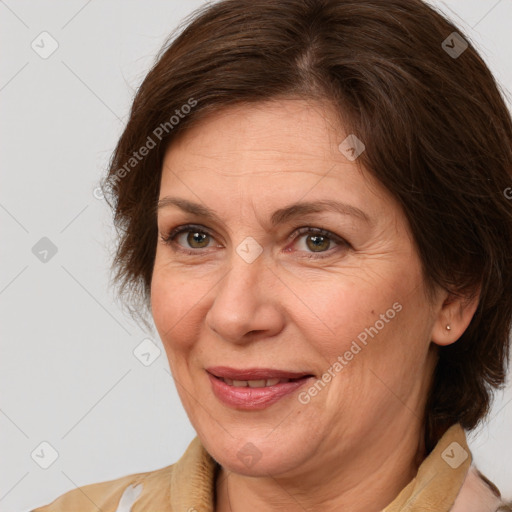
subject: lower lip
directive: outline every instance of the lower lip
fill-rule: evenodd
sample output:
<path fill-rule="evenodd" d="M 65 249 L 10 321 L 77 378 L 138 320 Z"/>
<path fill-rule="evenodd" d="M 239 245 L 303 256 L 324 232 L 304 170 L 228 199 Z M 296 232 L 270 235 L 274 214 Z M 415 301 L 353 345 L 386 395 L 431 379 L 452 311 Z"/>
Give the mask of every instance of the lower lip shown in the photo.
<path fill-rule="evenodd" d="M 239 387 L 231 386 L 227 384 L 222 380 L 208 373 L 213 392 L 220 401 L 227 405 L 238 409 L 249 410 L 260 410 L 269 406 L 303 386 L 315 377 L 306 377 L 285 383 L 279 383 L 275 385 L 261 388 Z"/>

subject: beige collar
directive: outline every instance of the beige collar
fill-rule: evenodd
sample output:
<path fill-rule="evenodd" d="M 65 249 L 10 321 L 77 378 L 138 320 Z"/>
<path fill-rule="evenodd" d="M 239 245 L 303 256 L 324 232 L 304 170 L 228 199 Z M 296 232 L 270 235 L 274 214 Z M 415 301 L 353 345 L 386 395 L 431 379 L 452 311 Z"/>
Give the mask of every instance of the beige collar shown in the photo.
<path fill-rule="evenodd" d="M 416 477 L 402 490 L 392 503 L 385 508 L 382 512 L 429 511 L 445 512 L 451 509 L 462 486 L 471 463 L 471 454 L 467 445 L 465 433 L 460 425 L 456 424 L 448 429 L 431 452 L 419 467 Z"/>

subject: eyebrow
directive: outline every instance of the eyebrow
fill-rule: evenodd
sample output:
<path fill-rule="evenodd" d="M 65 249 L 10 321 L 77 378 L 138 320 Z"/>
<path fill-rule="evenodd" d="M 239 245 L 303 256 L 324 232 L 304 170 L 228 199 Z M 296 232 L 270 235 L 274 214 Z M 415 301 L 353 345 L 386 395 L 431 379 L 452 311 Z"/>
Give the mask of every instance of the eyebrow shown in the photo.
<path fill-rule="evenodd" d="M 294 218 L 310 214 L 318 213 L 329 211 L 345 215 L 350 215 L 358 218 L 368 223 L 371 223 L 369 216 L 363 211 L 356 207 L 351 205 L 332 200 L 319 200 L 314 202 L 297 202 L 275 211 L 271 217 L 271 225 L 274 226 L 284 223 Z M 208 207 L 185 199 L 168 196 L 158 200 L 156 207 L 157 211 L 170 206 L 175 206 L 186 212 L 211 219 L 218 223 L 222 223 L 221 217 Z"/>

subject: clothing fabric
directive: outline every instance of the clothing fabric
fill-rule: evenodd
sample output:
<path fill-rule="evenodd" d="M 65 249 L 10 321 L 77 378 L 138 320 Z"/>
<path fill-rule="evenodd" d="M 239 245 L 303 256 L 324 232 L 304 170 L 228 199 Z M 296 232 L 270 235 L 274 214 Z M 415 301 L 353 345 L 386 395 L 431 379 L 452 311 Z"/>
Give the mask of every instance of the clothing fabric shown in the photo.
<path fill-rule="evenodd" d="M 140 512 L 147 511 L 170 512 L 214 512 L 214 501 L 215 481 L 218 465 L 201 443 L 196 436 L 176 463 L 154 471 L 128 475 L 114 480 L 86 485 L 63 494 L 48 505 L 36 509 L 31 512 L 98 512 Z M 452 425 L 420 466 L 416 476 L 382 512 L 496 512 L 500 510 L 512 510 L 507 508 L 500 509 L 502 503 L 496 491 L 482 479 L 474 466 L 464 431 L 460 425 Z"/>

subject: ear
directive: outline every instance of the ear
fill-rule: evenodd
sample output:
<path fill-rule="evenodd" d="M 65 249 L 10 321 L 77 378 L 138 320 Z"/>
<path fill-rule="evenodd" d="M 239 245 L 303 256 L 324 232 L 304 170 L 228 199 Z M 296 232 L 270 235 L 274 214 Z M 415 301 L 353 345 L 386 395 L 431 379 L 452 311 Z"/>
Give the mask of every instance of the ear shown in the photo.
<path fill-rule="evenodd" d="M 469 325 L 478 306 L 480 295 L 480 287 L 468 293 L 458 295 L 446 291 L 441 298 L 442 303 L 437 313 L 431 335 L 431 341 L 438 345 L 445 346 L 454 343 L 460 338 Z"/>

